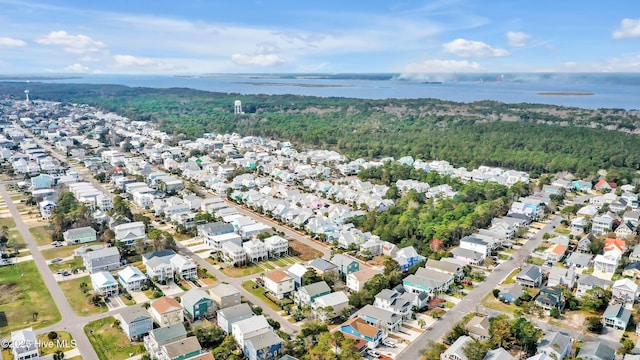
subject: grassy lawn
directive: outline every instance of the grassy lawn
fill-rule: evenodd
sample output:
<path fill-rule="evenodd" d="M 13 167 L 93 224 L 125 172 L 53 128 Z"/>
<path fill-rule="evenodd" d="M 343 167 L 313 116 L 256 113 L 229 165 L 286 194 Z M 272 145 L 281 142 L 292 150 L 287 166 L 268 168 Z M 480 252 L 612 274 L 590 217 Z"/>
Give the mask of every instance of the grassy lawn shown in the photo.
<path fill-rule="evenodd" d="M 132 344 L 126 335 L 119 326 L 112 326 L 115 320 L 113 316 L 103 319 L 97 320 L 85 325 L 84 330 L 97 354 L 99 359 L 104 360 L 122 360 L 130 358 L 130 354 L 140 354 L 144 353 L 144 346 L 141 344 Z"/>
<path fill-rule="evenodd" d="M 68 261 L 60 263 L 54 264 L 50 264 L 49 267 L 53 272 L 58 272 L 56 271 L 61 270 L 65 269 L 71 271 L 74 269 L 84 266 L 82 258 L 78 257 Z"/>
<path fill-rule="evenodd" d="M 52 325 L 62 319 L 58 310 L 33 261 L 29 261 L 0 268 L 0 332 L 7 335 L 12 331 L 30 326 L 34 328 L 40 328 Z M 37 314 L 36 321 L 33 321 L 35 312 Z"/>
<path fill-rule="evenodd" d="M 39 226 L 35 227 L 29 228 L 29 231 L 35 240 L 38 246 L 46 245 L 50 244 L 52 240 L 50 234 L 47 232 L 46 227 L 48 226 Z"/>
<path fill-rule="evenodd" d="M 136 302 L 133 298 L 130 300 L 121 295 L 119 297 L 122 302 L 126 305 L 128 306 L 135 305 L 136 303 Z"/>
<path fill-rule="evenodd" d="M 502 312 L 506 314 L 513 314 L 514 310 L 518 309 L 517 305 L 503 303 L 494 298 L 493 294 L 489 293 L 482 301 L 482 305 L 487 308 Z"/>
<path fill-rule="evenodd" d="M 530 264 L 537 265 L 543 265 L 544 263 L 544 259 L 536 257 L 530 257 L 532 258 L 528 261 Z"/>
<path fill-rule="evenodd" d="M 249 292 L 261 300 L 263 304 L 268 306 L 276 311 L 281 311 L 281 308 L 279 307 L 264 295 L 265 290 L 261 287 L 257 287 L 255 290 L 253 287 L 255 284 L 255 282 L 249 280 L 242 283 L 242 287 Z M 256 305 L 263 305 L 261 304 L 253 304 Z"/>
<path fill-rule="evenodd" d="M 49 260 L 58 257 L 63 258 L 73 256 L 75 250 L 83 245 L 72 245 L 70 246 L 66 246 L 54 247 L 50 249 L 42 250 L 41 249 L 41 253 L 45 259 Z M 90 243 L 93 244 L 95 243 Z"/>
<path fill-rule="evenodd" d="M 277 258 L 279 259 L 275 259 L 269 260 L 273 263 L 279 266 L 280 267 L 285 267 L 290 265 L 290 263 L 281 258 Z"/>
<path fill-rule="evenodd" d="M 570 234 L 570 230 L 566 228 L 557 228 L 553 231 L 559 234 L 567 235 Z"/>
<path fill-rule="evenodd" d="M 26 244 L 26 243 L 19 231 L 16 229 L 12 229 L 14 230 L 10 230 L 8 235 L 9 241 L 14 241 L 18 244 Z"/>
<path fill-rule="evenodd" d="M 52 341 L 48 337 L 48 333 L 42 334 L 37 336 L 37 340 L 39 341 L 44 345 L 39 348 L 40 356 L 46 355 L 53 354 L 58 350 L 65 352 L 73 349 L 76 346 L 72 346 L 71 341 L 73 339 L 70 333 L 65 331 L 56 331 L 58 337 Z"/>
<path fill-rule="evenodd" d="M 10 229 L 15 228 L 16 226 L 16 224 L 14 220 L 10 217 L 6 218 L 0 218 L 0 227 L 5 226 L 6 226 Z"/>
<path fill-rule="evenodd" d="M 224 267 L 221 271 L 228 276 L 236 278 L 241 277 L 258 274 L 265 272 L 264 269 L 254 264 L 250 264 L 250 265 L 242 267 Z"/>
<path fill-rule="evenodd" d="M 76 279 L 64 281 L 59 283 L 61 289 L 64 293 L 75 313 L 82 316 L 85 316 L 102 313 L 107 311 L 106 305 L 98 306 L 91 305 L 88 300 L 88 297 L 91 292 L 91 281 L 89 276 L 84 276 Z M 81 291 L 80 284 L 84 281 L 88 286 L 89 291 L 86 294 Z"/>
<path fill-rule="evenodd" d="M 515 269 L 505 280 L 503 283 L 506 284 L 514 284 L 515 282 L 515 278 L 520 271 L 519 269 Z"/>

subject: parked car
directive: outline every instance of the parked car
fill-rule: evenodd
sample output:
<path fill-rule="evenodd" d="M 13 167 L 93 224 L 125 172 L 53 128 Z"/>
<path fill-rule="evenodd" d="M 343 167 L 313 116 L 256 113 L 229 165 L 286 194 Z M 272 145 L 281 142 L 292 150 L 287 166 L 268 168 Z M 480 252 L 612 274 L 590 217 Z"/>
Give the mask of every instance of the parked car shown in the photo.
<path fill-rule="evenodd" d="M 380 353 L 374 350 L 370 349 L 369 349 L 366 351 L 367 355 L 371 356 L 372 358 L 376 358 L 376 359 L 380 357 Z"/>
<path fill-rule="evenodd" d="M 472 281 L 470 281 L 465 279 L 461 281 L 462 284 L 469 285 L 473 285 Z"/>
<path fill-rule="evenodd" d="M 390 338 L 387 338 L 382 341 L 383 345 L 387 346 L 388 347 L 395 348 L 396 346 L 396 341 Z"/>
<path fill-rule="evenodd" d="M 63 246 L 63 244 L 62 243 L 58 241 L 55 241 L 51 243 L 52 246 L 57 247 Z"/>
<path fill-rule="evenodd" d="M 59 263 L 63 261 L 63 259 L 58 257 L 59 258 L 55 258 L 51 260 L 51 262 L 52 264 Z"/>

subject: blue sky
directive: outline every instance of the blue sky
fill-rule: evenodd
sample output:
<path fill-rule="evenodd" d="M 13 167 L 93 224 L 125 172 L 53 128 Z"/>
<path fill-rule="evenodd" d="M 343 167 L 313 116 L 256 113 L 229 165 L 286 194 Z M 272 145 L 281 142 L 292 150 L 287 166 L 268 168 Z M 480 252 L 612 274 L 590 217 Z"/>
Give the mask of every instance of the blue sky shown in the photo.
<path fill-rule="evenodd" d="M 50 1 L 0 0 L 0 74 L 81 73 L 165 73 L 170 74 L 283 72 L 398 72 L 408 76 L 423 73 L 462 72 L 640 72 L 640 7 L 636 0 L 596 1 L 519 0 L 359 1 L 290 1 L 196 0 L 188 1 L 142 0 L 80 1 L 62 0 Z"/>

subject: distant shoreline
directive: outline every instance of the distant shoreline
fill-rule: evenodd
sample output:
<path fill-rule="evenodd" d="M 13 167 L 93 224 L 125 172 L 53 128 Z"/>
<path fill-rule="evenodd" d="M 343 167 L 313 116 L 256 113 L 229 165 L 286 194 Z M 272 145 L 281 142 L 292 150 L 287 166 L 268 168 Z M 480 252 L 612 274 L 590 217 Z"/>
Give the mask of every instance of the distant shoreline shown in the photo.
<path fill-rule="evenodd" d="M 592 96 L 596 94 L 592 92 L 572 92 L 568 91 L 570 92 L 538 92 L 537 95 L 542 96 Z"/>
<path fill-rule="evenodd" d="M 248 81 L 246 82 L 236 81 L 235 84 L 244 84 L 256 86 L 285 86 L 304 87 L 327 88 L 337 88 L 352 87 L 352 85 L 334 84 L 315 84 L 293 83 L 288 83 L 266 82 L 256 82 Z"/>

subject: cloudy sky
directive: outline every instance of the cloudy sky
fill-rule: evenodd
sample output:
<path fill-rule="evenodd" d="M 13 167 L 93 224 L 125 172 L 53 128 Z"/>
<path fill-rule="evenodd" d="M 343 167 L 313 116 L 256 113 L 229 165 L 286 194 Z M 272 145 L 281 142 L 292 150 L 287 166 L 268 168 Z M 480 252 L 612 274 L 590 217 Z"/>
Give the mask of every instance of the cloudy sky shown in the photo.
<path fill-rule="evenodd" d="M 542 71 L 583 72 L 640 72 L 640 6 L 636 0 L 597 1 L 569 0 L 494 0 L 488 1 L 464 0 L 408 1 L 370 0 L 365 1 L 219 0 L 126 0 L 94 1 L 60 0 L 50 1 L 0 0 L 0 74 L 79 73 L 165 73 L 169 74 L 282 72 L 398 72 L 402 73 L 475 72 L 538 72 Z"/>

